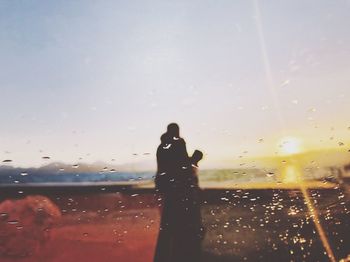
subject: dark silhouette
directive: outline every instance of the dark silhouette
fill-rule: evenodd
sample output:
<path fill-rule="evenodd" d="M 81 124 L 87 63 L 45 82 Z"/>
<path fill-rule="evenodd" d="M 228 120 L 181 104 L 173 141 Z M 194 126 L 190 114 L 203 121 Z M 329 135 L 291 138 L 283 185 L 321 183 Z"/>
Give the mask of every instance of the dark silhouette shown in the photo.
<path fill-rule="evenodd" d="M 192 156 L 188 157 L 185 141 L 180 137 L 178 124 L 173 123 L 168 125 L 167 132 L 161 136 L 161 143 L 157 150 L 157 166 L 158 168 L 155 180 L 156 190 L 162 195 L 161 221 L 159 235 L 154 260 L 156 262 L 191 261 L 200 261 L 201 245 L 201 241 L 204 235 L 203 227 L 201 222 L 200 205 L 200 191 L 197 174 L 198 162 L 202 159 L 203 155 L 200 151 L 196 150 Z"/>

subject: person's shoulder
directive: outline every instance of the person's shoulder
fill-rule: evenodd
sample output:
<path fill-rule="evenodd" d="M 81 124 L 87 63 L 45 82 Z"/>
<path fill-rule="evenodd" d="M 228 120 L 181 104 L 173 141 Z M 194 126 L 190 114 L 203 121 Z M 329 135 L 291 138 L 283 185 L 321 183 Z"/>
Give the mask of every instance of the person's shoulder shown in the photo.
<path fill-rule="evenodd" d="M 163 153 L 164 149 L 162 144 L 161 144 L 157 147 L 156 154 L 158 155 Z"/>
<path fill-rule="evenodd" d="M 185 140 L 182 138 L 178 138 L 177 142 L 180 144 L 186 144 Z"/>
<path fill-rule="evenodd" d="M 175 138 L 173 142 L 175 147 L 182 147 L 186 146 L 185 140 L 183 138 L 180 138 L 176 139 L 175 141 Z"/>

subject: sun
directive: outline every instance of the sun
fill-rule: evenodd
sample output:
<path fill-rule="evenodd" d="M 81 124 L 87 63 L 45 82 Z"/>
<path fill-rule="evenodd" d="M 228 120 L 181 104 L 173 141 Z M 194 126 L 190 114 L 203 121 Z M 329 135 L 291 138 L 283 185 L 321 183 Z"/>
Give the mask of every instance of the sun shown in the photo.
<path fill-rule="evenodd" d="M 285 155 L 291 155 L 296 154 L 302 151 L 301 143 L 300 139 L 293 137 L 286 137 L 282 139 L 281 140 L 279 144 L 280 152 Z"/>

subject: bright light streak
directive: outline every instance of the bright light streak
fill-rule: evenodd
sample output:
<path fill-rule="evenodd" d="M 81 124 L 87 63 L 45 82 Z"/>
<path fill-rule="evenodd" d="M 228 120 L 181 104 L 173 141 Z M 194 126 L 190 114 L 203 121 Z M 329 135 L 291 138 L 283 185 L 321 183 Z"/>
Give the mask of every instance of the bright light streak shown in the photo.
<path fill-rule="evenodd" d="M 260 9 L 259 5 L 258 0 L 254 0 L 254 12 L 256 21 L 256 25 L 258 34 L 258 38 L 261 50 L 262 60 L 264 68 L 267 83 L 267 87 L 270 94 L 272 98 L 274 108 L 276 111 L 278 119 L 278 123 L 279 123 L 282 130 L 284 130 L 285 125 L 284 120 L 281 113 L 281 108 L 279 100 L 279 98 L 275 89 L 274 79 L 271 68 L 271 64 L 269 58 L 266 46 L 266 42 L 265 40 L 263 26 Z"/>
<path fill-rule="evenodd" d="M 303 194 L 309 212 L 311 217 L 312 218 L 319 236 L 331 262 L 336 262 L 336 260 L 334 254 L 330 245 L 328 239 L 319 219 L 319 216 L 317 211 L 313 205 L 312 200 L 311 200 L 306 187 L 305 187 L 303 183 L 301 185 L 301 190 Z"/>

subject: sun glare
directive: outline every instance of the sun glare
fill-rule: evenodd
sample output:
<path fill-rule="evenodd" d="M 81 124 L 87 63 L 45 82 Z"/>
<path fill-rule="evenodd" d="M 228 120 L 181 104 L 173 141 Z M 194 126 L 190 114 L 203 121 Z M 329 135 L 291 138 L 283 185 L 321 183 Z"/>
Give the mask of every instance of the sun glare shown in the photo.
<path fill-rule="evenodd" d="M 290 155 L 295 154 L 301 152 L 301 144 L 299 139 L 292 137 L 285 137 L 287 138 L 283 138 L 279 144 L 280 150 L 281 153 L 285 155 Z"/>

